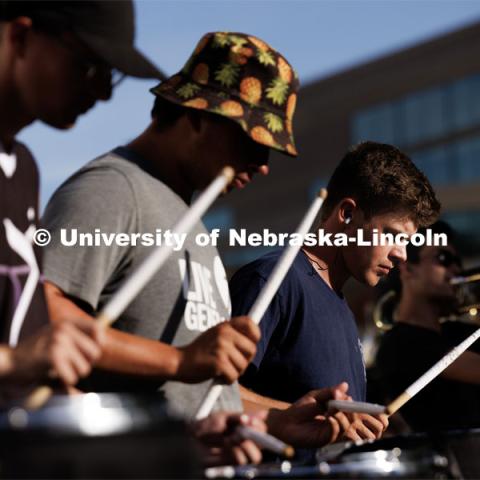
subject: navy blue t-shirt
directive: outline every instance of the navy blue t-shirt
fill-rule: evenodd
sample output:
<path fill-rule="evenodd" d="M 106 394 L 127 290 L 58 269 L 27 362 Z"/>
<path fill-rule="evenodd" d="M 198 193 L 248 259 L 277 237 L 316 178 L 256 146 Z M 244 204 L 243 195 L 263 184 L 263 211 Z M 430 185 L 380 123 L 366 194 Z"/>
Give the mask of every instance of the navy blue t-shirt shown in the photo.
<path fill-rule="evenodd" d="M 345 380 L 349 385 L 349 393 L 356 401 L 364 401 L 366 394 L 366 379 L 361 347 L 354 317 L 345 299 L 334 292 L 315 271 L 304 253 L 300 251 L 260 323 L 262 337 L 257 347 L 257 354 L 240 381 L 243 385 L 259 394 L 292 403 L 312 389 L 334 386 Z M 247 314 L 266 282 L 282 251 L 276 250 L 241 268 L 233 277 L 230 283 L 233 316 Z"/>

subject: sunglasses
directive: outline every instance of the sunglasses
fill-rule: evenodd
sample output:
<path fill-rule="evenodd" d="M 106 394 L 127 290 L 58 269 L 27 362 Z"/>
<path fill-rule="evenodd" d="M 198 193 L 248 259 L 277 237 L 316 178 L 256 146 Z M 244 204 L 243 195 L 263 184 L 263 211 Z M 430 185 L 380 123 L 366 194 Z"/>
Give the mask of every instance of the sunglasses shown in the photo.
<path fill-rule="evenodd" d="M 112 89 L 118 86 L 125 78 L 125 74 L 116 69 L 109 66 L 90 51 L 81 41 L 66 35 L 56 34 L 55 36 L 55 41 L 71 52 L 75 59 L 77 65 L 80 69 L 86 81 L 92 81 L 96 78 L 108 79 Z M 50 32 L 45 32 L 47 33 L 53 34 Z"/>
<path fill-rule="evenodd" d="M 462 262 L 460 257 L 454 253 L 449 250 L 440 250 L 434 257 L 435 261 L 440 265 L 446 268 L 451 267 L 449 266 L 455 265 L 462 269 Z"/>

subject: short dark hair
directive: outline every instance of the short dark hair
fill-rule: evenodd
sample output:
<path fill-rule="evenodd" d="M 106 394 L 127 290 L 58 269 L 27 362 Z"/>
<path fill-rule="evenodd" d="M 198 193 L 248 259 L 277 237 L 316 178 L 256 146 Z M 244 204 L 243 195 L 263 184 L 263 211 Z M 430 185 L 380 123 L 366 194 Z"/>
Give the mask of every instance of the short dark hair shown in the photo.
<path fill-rule="evenodd" d="M 433 234 L 445 234 L 447 237 L 449 245 L 456 245 L 456 232 L 447 222 L 440 220 L 426 228 L 420 228 L 417 232 L 423 235 L 426 235 L 426 229 L 431 230 Z M 414 246 L 410 241 L 407 245 L 407 263 L 419 263 L 420 259 L 420 253 L 423 247 L 424 246 Z"/>
<path fill-rule="evenodd" d="M 352 197 L 368 218 L 380 214 L 388 212 L 398 212 L 406 215 L 419 227 L 429 226 L 438 218 L 441 206 L 428 179 L 413 163 L 410 158 L 394 146 L 368 141 L 359 144 L 349 150 L 335 170 L 328 184 L 328 195 L 322 210 L 322 220 L 328 218 L 337 204 L 344 198 Z"/>
<path fill-rule="evenodd" d="M 153 107 L 151 111 L 151 117 L 156 120 L 157 128 L 161 130 L 165 129 L 175 124 L 178 119 L 188 111 L 196 115 L 207 117 L 214 121 L 219 123 L 228 122 L 232 122 L 232 120 L 221 115 L 207 111 L 183 106 L 157 95 L 155 99 Z"/>

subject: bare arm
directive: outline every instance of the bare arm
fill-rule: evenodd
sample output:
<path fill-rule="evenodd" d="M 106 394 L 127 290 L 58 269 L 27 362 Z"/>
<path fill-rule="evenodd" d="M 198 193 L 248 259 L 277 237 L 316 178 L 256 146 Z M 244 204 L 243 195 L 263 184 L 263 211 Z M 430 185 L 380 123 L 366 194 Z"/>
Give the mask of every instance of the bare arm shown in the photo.
<path fill-rule="evenodd" d="M 480 354 L 475 353 L 468 351 L 466 351 L 452 364 L 441 374 L 443 378 L 456 381 L 480 385 Z"/>
<path fill-rule="evenodd" d="M 176 348 L 168 344 L 119 331 L 109 328 L 105 333 L 105 339 L 102 356 L 96 364 L 97 367 L 118 373 L 135 375 L 146 380 L 157 381 L 174 380 L 189 383 L 194 383 L 213 378 L 217 378 L 226 383 L 233 383 L 245 369 L 257 351 L 255 346 L 260 336 L 259 328 L 247 317 L 236 317 L 230 321 L 219 324 L 203 333 L 188 345 Z M 67 321 L 72 318 L 84 318 L 94 321 L 92 317 L 79 307 L 56 286 L 46 281 L 45 289 L 51 319 L 53 323 Z"/>
<path fill-rule="evenodd" d="M 102 355 L 96 364 L 97 367 L 120 373 L 140 375 L 144 377 L 149 377 L 153 380 L 166 380 L 174 377 L 178 369 L 180 353 L 177 349 L 169 345 L 129 334 L 109 328 L 105 333 Z M 72 318 L 84 318 L 92 321 L 96 320 L 79 307 L 71 300 L 56 286 L 49 282 L 45 282 L 45 290 L 51 321 L 56 324 Z"/>
<path fill-rule="evenodd" d="M 0 345 L 0 379 L 2 380 L 9 377 L 12 373 L 13 369 L 12 349 L 5 345 Z"/>
<path fill-rule="evenodd" d="M 290 405 L 289 403 L 277 400 L 267 397 L 260 395 L 240 385 L 240 393 L 244 409 L 248 413 L 253 413 L 257 411 L 273 408 L 283 410 L 287 409 Z"/>

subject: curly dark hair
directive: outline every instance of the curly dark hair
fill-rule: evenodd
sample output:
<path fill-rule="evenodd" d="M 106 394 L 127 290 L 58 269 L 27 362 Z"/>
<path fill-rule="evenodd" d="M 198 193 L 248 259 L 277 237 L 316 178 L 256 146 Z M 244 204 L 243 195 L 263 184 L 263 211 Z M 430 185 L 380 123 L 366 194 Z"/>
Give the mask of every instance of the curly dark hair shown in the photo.
<path fill-rule="evenodd" d="M 408 156 L 395 147 L 390 145 L 367 141 L 359 144 L 349 150 L 335 170 L 328 184 L 328 196 L 322 209 L 322 220 L 327 219 L 338 204 L 343 198 L 350 197 L 354 199 L 365 214 L 367 218 L 387 212 L 397 212 L 401 214 L 405 214 L 419 227 L 429 226 L 438 218 L 441 206 L 428 179 L 413 163 Z"/>

